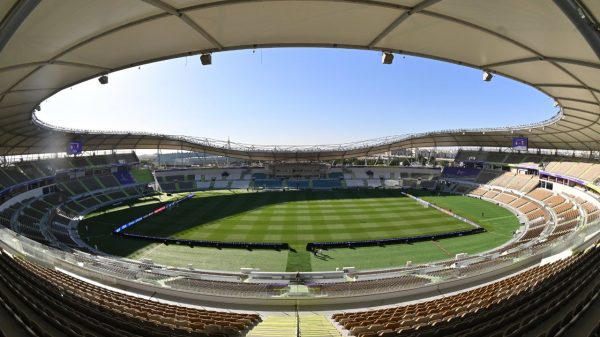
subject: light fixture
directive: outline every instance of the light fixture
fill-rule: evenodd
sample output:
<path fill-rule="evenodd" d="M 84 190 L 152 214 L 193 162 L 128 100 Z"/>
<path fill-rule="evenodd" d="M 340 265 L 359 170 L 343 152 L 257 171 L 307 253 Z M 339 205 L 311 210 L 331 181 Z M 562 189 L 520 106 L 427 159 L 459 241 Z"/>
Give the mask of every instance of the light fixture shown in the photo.
<path fill-rule="evenodd" d="M 484 70 L 483 75 L 483 81 L 489 82 L 493 78 L 493 74 L 491 72 Z"/>
<path fill-rule="evenodd" d="M 108 76 L 106 75 L 104 75 L 98 78 L 99 83 L 103 85 L 108 84 Z"/>
<path fill-rule="evenodd" d="M 393 63 L 394 56 L 392 53 L 388 52 L 383 52 L 382 57 L 382 64 L 388 64 L 388 65 Z"/>
<path fill-rule="evenodd" d="M 211 65 L 212 63 L 212 55 L 208 53 L 205 53 L 200 55 L 200 60 L 202 65 Z"/>
<path fill-rule="evenodd" d="M 38 104 L 35 108 L 35 110 L 39 112 L 40 110 L 41 112 L 41 106 L 39 105 Z"/>
<path fill-rule="evenodd" d="M 554 102 L 554 107 L 558 107 L 559 105 L 559 103 L 556 99 Z"/>

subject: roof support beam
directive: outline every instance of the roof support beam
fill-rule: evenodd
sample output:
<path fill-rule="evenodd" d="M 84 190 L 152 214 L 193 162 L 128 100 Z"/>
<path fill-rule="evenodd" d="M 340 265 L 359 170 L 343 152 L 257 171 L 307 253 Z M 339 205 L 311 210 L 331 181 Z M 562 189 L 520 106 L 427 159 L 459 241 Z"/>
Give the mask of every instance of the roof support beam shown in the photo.
<path fill-rule="evenodd" d="M 526 58 L 509 60 L 493 63 L 483 65 L 482 68 L 486 69 L 489 68 L 497 67 L 516 64 L 532 62 L 541 61 L 545 60 L 544 59 L 544 58 L 540 56 L 536 57 L 530 57 Z"/>
<path fill-rule="evenodd" d="M 564 100 L 571 101 L 588 104 L 595 105 L 599 104 L 597 103 L 599 102 L 585 100 L 581 99 L 572 98 L 566 97 L 562 97 L 556 96 L 558 97 L 553 97 L 557 100 Z"/>
<path fill-rule="evenodd" d="M 428 7 L 434 5 L 442 0 L 424 0 L 416 5 L 416 6 L 404 12 L 389 25 L 373 40 L 369 43 L 368 47 L 372 48 L 383 39 L 391 32 L 412 15 L 421 11 Z"/>
<path fill-rule="evenodd" d="M 553 0 L 554 2 L 569 19 L 578 30 L 598 57 L 600 60 L 600 33 L 597 29 L 595 24 L 585 11 L 585 9 L 580 6 L 576 0 Z"/>
<path fill-rule="evenodd" d="M 175 8 L 164 2 L 160 0 L 141 0 L 162 10 L 167 13 L 177 17 L 180 19 L 193 29 L 200 34 L 218 49 L 223 49 L 223 45 L 220 43 L 211 35 L 203 28 L 194 21 L 188 16 Z"/>
<path fill-rule="evenodd" d="M 588 62 L 580 60 L 562 58 L 554 57 L 545 57 L 546 60 L 555 62 L 571 64 L 580 66 L 589 67 L 597 69 L 600 69 L 600 63 L 596 63 Z"/>
<path fill-rule="evenodd" d="M 532 84 L 537 87 L 560 88 L 570 88 L 574 89 L 591 90 L 600 93 L 600 89 L 596 88 L 581 86 L 583 85 L 567 84 L 546 83 L 535 83 L 537 84 Z"/>
<path fill-rule="evenodd" d="M 494 63 L 483 65 L 482 68 L 489 68 L 517 64 L 532 62 L 541 61 L 551 61 L 555 62 L 572 64 L 586 67 L 590 67 L 600 69 L 600 64 L 593 63 L 579 60 L 567 59 L 563 58 L 551 57 L 543 57 L 533 57 L 518 59 L 510 60 Z"/>
<path fill-rule="evenodd" d="M 578 124 L 573 122 L 572 123 L 571 119 L 584 120 L 582 121 L 588 122 L 592 124 L 593 124 L 597 121 L 591 119 L 579 116 L 569 115 L 565 115 L 566 121 L 571 123 Z M 585 126 L 590 126 L 589 124 Z"/>
<path fill-rule="evenodd" d="M 23 93 L 32 92 L 47 91 L 51 91 L 60 90 L 57 88 L 37 88 L 33 89 L 23 89 L 13 90 L 2 92 L 0 92 L 0 96 L 2 96 L 13 93 Z"/>
<path fill-rule="evenodd" d="M 565 106 L 564 105 L 563 109 L 567 109 L 576 111 L 592 115 L 597 115 L 597 113 L 592 111 L 587 110 L 573 107 Z M 595 119 L 594 122 L 596 121 Z M 568 116 L 567 114 L 566 116 Z"/>
<path fill-rule="evenodd" d="M 1 52 L 13 35 L 40 2 L 40 0 L 19 0 L 10 10 L 8 14 L 0 23 L 0 52 Z"/>
<path fill-rule="evenodd" d="M 182 14 L 175 8 L 159 0 L 141 0 L 143 1 L 166 12 L 170 14 L 178 17 Z"/>

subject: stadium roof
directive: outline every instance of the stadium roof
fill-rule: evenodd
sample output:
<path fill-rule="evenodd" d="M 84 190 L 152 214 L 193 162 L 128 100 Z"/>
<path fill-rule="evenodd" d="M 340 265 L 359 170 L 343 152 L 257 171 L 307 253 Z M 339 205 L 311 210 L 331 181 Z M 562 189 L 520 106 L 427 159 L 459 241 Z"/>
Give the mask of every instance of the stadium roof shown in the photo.
<path fill-rule="evenodd" d="M 0 5 L 0 155 L 16 155 L 33 153 L 64 152 L 66 142 L 76 139 L 84 141 L 86 150 L 162 148 L 192 150 L 256 159 L 328 159 L 363 155 L 404 147 L 480 146 L 509 147 L 511 137 L 520 135 L 529 137 L 529 147 L 551 149 L 600 150 L 600 32 L 598 25 L 600 2 L 596 0 L 377 0 L 305 0 L 299 1 L 265 0 L 3 0 Z M 265 147 L 221 142 L 205 139 L 148 134 L 91 132 L 53 128 L 32 120 L 32 111 L 46 98 L 63 89 L 88 79 L 132 66 L 181 56 L 248 48 L 291 47 L 297 46 L 368 49 L 422 56 L 491 71 L 528 84 L 555 98 L 562 108 L 560 113 L 550 120 L 533 125 L 509 128 L 443 131 L 381 139 L 367 142 L 316 147 Z"/>

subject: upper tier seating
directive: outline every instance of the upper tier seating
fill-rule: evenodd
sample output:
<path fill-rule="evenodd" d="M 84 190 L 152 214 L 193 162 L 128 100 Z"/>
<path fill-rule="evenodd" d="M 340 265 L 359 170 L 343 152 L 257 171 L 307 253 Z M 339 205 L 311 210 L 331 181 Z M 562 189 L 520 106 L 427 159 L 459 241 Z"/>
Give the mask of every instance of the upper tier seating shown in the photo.
<path fill-rule="evenodd" d="M 86 176 L 79 179 L 65 180 L 70 176 L 66 174 L 59 175 L 62 182 L 58 182 L 55 187 L 51 186 L 46 189 L 45 194 L 34 199 L 15 204 L 5 212 L 0 213 L 7 216 L 0 216 L 0 224 L 11 228 L 17 232 L 41 243 L 53 244 L 57 242 L 72 246 L 78 246 L 70 237 L 68 225 L 71 219 L 78 216 L 86 210 L 95 208 L 112 200 L 128 197 L 140 196 L 142 192 L 130 184 L 126 186 L 121 184 L 110 171 L 110 169 L 101 169 L 88 172 L 86 174 L 96 173 L 103 174 L 98 176 Z M 32 175 L 35 169 L 31 162 L 26 165 L 22 164 Z M 123 177 L 127 176 L 132 177 L 120 167 L 119 172 L 124 172 Z M 106 194 L 101 194 L 107 187 L 112 189 Z M 116 190 L 114 189 L 122 186 L 125 188 Z M 15 166 L 10 170 L 18 170 Z M 22 177 L 30 178 L 22 173 Z M 124 179 L 130 181 L 133 179 Z"/>
<path fill-rule="evenodd" d="M 45 177 L 53 175 L 53 171 L 46 169 L 36 161 L 32 161 L 30 162 L 25 162 L 17 163 L 16 166 L 31 180 L 38 178 Z"/>
<path fill-rule="evenodd" d="M 529 192 L 537 186 L 538 182 L 538 177 L 533 175 L 529 175 L 519 174 L 512 172 L 505 172 L 500 175 L 486 182 L 485 179 L 477 179 L 477 182 L 503 187 L 524 192 Z M 485 170 L 482 174 L 488 174 Z"/>
<path fill-rule="evenodd" d="M 455 162 L 481 162 L 486 160 L 487 158 L 487 154 L 489 153 L 482 151 L 473 151 L 459 150 L 455 158 Z"/>
<path fill-rule="evenodd" d="M 553 155 L 524 153 L 502 152 L 472 151 L 459 150 L 455 159 L 455 162 L 481 162 L 504 163 L 519 164 L 533 166 L 537 167 L 539 163 L 553 161 L 561 158 Z"/>
<path fill-rule="evenodd" d="M 564 176 L 568 176 L 581 179 L 585 181 L 594 182 L 600 177 L 600 164 L 594 163 L 579 162 L 564 160 L 566 161 L 553 161 L 548 163 L 544 169 L 545 171 L 559 174 Z"/>
<path fill-rule="evenodd" d="M 30 180 L 24 174 L 20 172 L 18 168 L 13 166 L 14 167 L 0 167 L 0 190 L 4 188 L 12 186 L 25 181 Z"/>
<path fill-rule="evenodd" d="M 508 154 L 507 153 L 495 152 L 489 152 L 486 158 L 486 161 L 488 162 L 503 163 L 506 158 Z"/>
<path fill-rule="evenodd" d="M 340 188 L 342 187 L 341 182 L 339 179 L 315 179 L 311 182 L 313 183 L 313 188 L 318 189 L 327 189 Z"/>
<path fill-rule="evenodd" d="M 119 181 L 112 175 L 102 175 L 104 176 L 99 176 L 97 177 L 100 182 L 104 187 L 105 188 L 110 188 L 114 187 L 119 186 Z"/>
<path fill-rule="evenodd" d="M 255 179 L 254 182 L 254 187 L 256 188 L 271 189 L 282 189 L 283 187 L 282 182 L 281 180 L 273 179 Z"/>
<path fill-rule="evenodd" d="M 195 185 L 194 181 L 183 181 L 178 183 L 178 191 L 191 191 L 195 189 Z"/>
<path fill-rule="evenodd" d="M 252 173 L 251 178 L 254 179 L 267 179 L 267 177 L 266 173 L 260 172 L 254 172 L 256 173 Z"/>
<path fill-rule="evenodd" d="M 428 189 L 432 190 L 436 188 L 437 184 L 437 181 L 433 180 L 421 180 L 419 184 L 419 187 L 423 189 Z"/>
<path fill-rule="evenodd" d="M 212 184 L 213 183 L 209 181 L 207 182 L 197 181 L 196 184 L 197 189 L 202 190 L 206 190 L 210 188 Z M 162 187 L 163 185 L 163 190 L 165 184 L 161 184 Z M 174 188 L 171 190 L 173 191 L 176 189 Z"/>
<path fill-rule="evenodd" d="M 288 188 L 293 189 L 308 189 L 309 187 L 309 180 L 301 179 L 303 180 L 293 180 L 291 179 L 287 181 L 287 184 Z"/>
<path fill-rule="evenodd" d="M 116 172 L 115 171 L 114 175 L 121 185 L 127 185 L 135 183 L 135 181 L 133 177 L 128 170 L 120 170 Z"/>
<path fill-rule="evenodd" d="M 453 178 L 467 180 L 472 180 L 478 177 L 481 172 L 481 169 L 475 168 L 453 167 L 445 167 L 442 172 L 442 178 Z"/>
<path fill-rule="evenodd" d="M 417 186 L 417 180 L 411 179 L 402 179 L 402 187 L 405 188 L 416 188 Z"/>
<path fill-rule="evenodd" d="M 228 188 L 229 184 L 229 181 L 225 180 L 219 180 L 214 182 L 213 187 L 215 189 L 224 189 Z"/>
<path fill-rule="evenodd" d="M 589 182 L 595 182 L 600 176 L 600 164 L 586 158 L 572 157 L 563 157 L 551 155 L 545 155 L 493 152 L 471 151 L 459 151 L 454 162 L 474 162 L 507 163 L 516 164 L 566 176 L 577 178 Z M 486 178 L 482 177 L 477 182 L 485 183 Z"/>
<path fill-rule="evenodd" d="M 233 189 L 248 189 L 249 187 L 249 181 L 243 181 L 237 180 L 232 182 L 231 187 Z"/>
<path fill-rule="evenodd" d="M 328 176 L 329 176 L 330 179 L 339 179 L 344 178 L 344 173 L 342 172 L 330 172 Z"/>
<path fill-rule="evenodd" d="M 53 175 L 56 171 L 87 167 L 102 166 L 117 164 L 132 164 L 139 163 L 139 160 L 136 154 L 133 152 L 131 153 L 87 156 L 77 157 L 56 158 L 52 159 L 46 159 L 30 162 L 47 175 Z"/>
<path fill-rule="evenodd" d="M 350 180 L 346 180 L 346 185 L 348 188 L 365 187 L 365 181 L 362 179 L 348 179 Z"/>
<path fill-rule="evenodd" d="M 477 177 L 476 182 L 482 184 L 486 184 L 492 181 L 498 177 L 501 173 L 502 172 L 496 171 L 491 171 L 483 170 L 480 175 Z"/>

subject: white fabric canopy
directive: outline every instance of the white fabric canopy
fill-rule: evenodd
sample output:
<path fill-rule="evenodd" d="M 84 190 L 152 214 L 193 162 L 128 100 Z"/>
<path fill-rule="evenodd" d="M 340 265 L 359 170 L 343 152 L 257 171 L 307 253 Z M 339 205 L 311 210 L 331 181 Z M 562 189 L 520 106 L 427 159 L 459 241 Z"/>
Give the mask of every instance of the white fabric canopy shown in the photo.
<path fill-rule="evenodd" d="M 556 149 L 600 150 L 600 35 L 597 24 L 600 17 L 600 3 L 596 0 L 403 0 L 395 1 L 347 0 L 274 0 L 270 1 L 246 0 L 217 1 L 213 0 L 4 0 L 0 2 L 0 108 L 0 155 L 12 155 L 64 151 L 66 142 L 73 139 L 83 140 L 86 150 L 146 148 L 170 148 L 203 151 L 257 159 L 327 159 L 361 155 L 403 147 L 450 146 L 509 146 L 512 136 L 527 136 L 530 147 Z M 68 130 L 56 131 L 32 121 L 32 112 L 40 102 L 62 89 L 91 78 L 129 67 L 179 56 L 246 48 L 274 47 L 314 46 L 379 50 L 423 56 L 491 71 L 528 84 L 555 98 L 562 108 L 562 113 L 548 121 L 518 128 L 432 132 L 353 145 L 327 146 L 316 148 L 263 148 L 182 137 L 146 134 L 111 134 Z"/>

